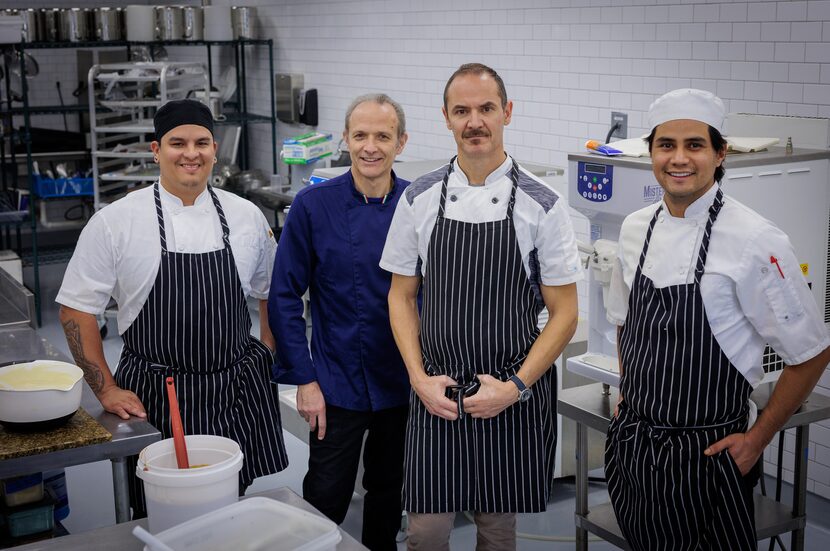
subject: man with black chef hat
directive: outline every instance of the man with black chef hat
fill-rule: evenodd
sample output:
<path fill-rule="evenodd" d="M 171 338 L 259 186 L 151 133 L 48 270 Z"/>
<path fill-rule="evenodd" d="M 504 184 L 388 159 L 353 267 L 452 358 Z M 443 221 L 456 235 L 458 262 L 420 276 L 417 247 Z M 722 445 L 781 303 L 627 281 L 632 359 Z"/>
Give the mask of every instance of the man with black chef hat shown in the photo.
<path fill-rule="evenodd" d="M 606 448 L 606 471 L 612 504 L 623 533 L 632 549 L 757 549 L 752 492 L 759 475 L 757 463 L 766 445 L 812 390 L 830 360 L 830 339 L 787 236 L 771 223 L 721 191 L 727 143 L 721 134 L 726 112 L 721 100 L 707 91 L 680 88 L 653 101 L 648 113 L 648 142 L 655 177 L 664 191 L 663 200 L 629 215 L 622 225 L 617 263 L 613 272 L 606 314 L 610 322 L 619 326 L 620 402 L 609 427 Z M 762 355 L 768 342 L 787 364 L 766 407 L 751 427 L 749 395 L 763 378 Z"/>
<path fill-rule="evenodd" d="M 267 299 L 276 244 L 263 214 L 251 202 L 208 185 L 217 147 L 213 137 L 213 118 L 207 106 L 194 100 L 177 100 L 163 104 L 154 117 L 155 139 L 150 146 L 161 173 L 159 181 L 112 203 L 95 214 L 82 231 L 56 300 L 61 304 L 60 317 L 73 357 L 105 409 L 126 419 L 131 415 L 147 418 L 166 438 L 172 436 L 164 379 L 174 377 L 185 433 L 222 435 L 238 442 L 246 458 L 239 479 L 243 489 L 257 477 L 283 470 L 288 464 L 282 435 L 276 384 L 270 383 L 273 341 L 267 322 Z M 118 304 L 118 330 L 125 342 L 114 378 L 106 361 L 95 316 L 103 312 L 111 296 Z M 247 296 L 259 299 L 261 341 L 252 336 Z M 140 507 L 142 499 L 133 500 L 134 507 Z"/>
<path fill-rule="evenodd" d="M 493 69 L 477 63 L 460 66 L 445 85 L 443 116 L 457 143 L 458 154 L 447 165 L 414 181 L 398 204 L 379 265 L 393 273 L 389 301 L 391 324 L 412 384 L 405 465 L 404 504 L 409 516 L 409 549 L 446 550 L 456 511 L 474 511 L 478 532 L 477 550 L 515 550 L 515 513 L 545 511 L 554 472 L 555 432 L 555 370 L 552 365 L 572 336 L 577 322 L 576 282 L 583 277 L 566 203 L 554 190 L 522 168 L 504 151 L 503 134 L 513 112 L 502 80 Z M 547 306 L 550 316 L 541 333 L 537 327 L 540 311 Z M 420 316 L 416 298 L 420 287 L 424 294 Z"/>

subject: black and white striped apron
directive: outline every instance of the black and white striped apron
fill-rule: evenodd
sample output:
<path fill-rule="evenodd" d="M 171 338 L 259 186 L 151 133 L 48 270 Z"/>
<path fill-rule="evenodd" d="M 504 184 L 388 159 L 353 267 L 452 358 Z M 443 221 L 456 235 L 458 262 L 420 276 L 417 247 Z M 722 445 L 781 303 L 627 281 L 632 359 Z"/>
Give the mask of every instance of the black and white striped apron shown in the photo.
<path fill-rule="evenodd" d="M 239 482 L 247 486 L 257 477 L 280 471 L 288 465 L 281 427 L 277 385 L 270 381 L 272 354 L 268 348 L 250 334 L 251 320 L 229 240 L 229 228 L 221 205 L 212 187 L 208 188 L 222 227 L 223 249 L 202 253 L 176 253 L 168 250 L 159 190 L 156 182 L 154 192 L 161 246 L 161 260 L 153 288 L 139 315 L 123 335 L 124 345 L 116 374 L 116 381 L 120 387 L 134 391 L 145 406 L 149 421 L 167 438 L 171 437 L 169 410 L 164 378 L 173 375 L 185 433 L 221 435 L 236 440 L 245 454 Z M 138 495 L 142 495 L 140 480 L 137 484 Z"/>
<path fill-rule="evenodd" d="M 423 281 L 423 300 L 420 341 L 427 375 L 448 375 L 459 384 L 474 385 L 477 374 L 488 374 L 504 381 L 518 371 L 538 334 L 537 322 L 543 303 L 535 296 L 524 267 L 512 219 L 519 169 L 514 161 L 511 174 L 512 188 L 505 218 L 494 222 L 470 223 L 448 219 L 444 216 L 448 180 L 454 166 L 452 161 L 442 183 L 439 213 L 430 240 L 427 266 Z M 555 433 L 555 368 L 551 369 L 533 385 L 533 395 L 529 401 L 512 405 L 492 419 L 475 419 L 467 414 L 452 422 L 430 414 L 413 390 L 406 439 L 404 509 L 421 514 L 471 510 L 483 512 L 536 512 L 545 510 L 554 471 Z"/>
<path fill-rule="evenodd" d="M 704 232 L 692 283 L 658 288 L 642 272 L 653 230 L 663 206 L 656 211 L 649 227 L 630 294 L 628 318 L 622 328 L 619 346 L 623 371 L 620 389 L 623 397 L 618 416 L 610 422 L 606 446 L 606 473 L 610 497 L 622 532 L 632 550 L 756 550 L 752 484 L 742 476 L 727 450 L 709 458 L 702 453 L 708 446 L 732 433 L 746 431 L 750 385 L 721 349 L 709 326 L 700 290 L 712 228 L 724 201 L 722 191 L 718 189 Z"/>

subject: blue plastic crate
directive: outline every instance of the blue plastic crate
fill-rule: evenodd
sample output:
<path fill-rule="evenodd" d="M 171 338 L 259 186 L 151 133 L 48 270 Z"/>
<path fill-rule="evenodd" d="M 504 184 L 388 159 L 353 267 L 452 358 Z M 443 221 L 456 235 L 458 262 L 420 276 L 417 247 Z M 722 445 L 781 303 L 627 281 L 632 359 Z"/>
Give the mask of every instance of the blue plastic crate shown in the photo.
<path fill-rule="evenodd" d="M 52 179 L 43 177 L 39 175 L 35 175 L 35 186 L 37 195 L 42 198 L 89 196 L 94 195 L 94 189 L 93 178 L 64 178 Z"/>

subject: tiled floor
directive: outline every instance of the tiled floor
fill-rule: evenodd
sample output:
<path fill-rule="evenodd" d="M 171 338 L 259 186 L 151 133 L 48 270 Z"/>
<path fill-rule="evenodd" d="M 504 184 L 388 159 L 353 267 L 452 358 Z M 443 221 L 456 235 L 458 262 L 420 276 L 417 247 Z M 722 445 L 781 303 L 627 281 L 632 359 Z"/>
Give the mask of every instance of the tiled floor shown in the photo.
<path fill-rule="evenodd" d="M 71 513 L 65 523 L 70 532 L 79 532 L 114 523 L 110 462 L 100 462 L 68 469 L 67 474 Z M 518 523 L 519 532 L 518 549 L 522 551 L 554 551 L 574 548 L 573 535 L 574 485 L 572 480 L 565 479 L 557 482 L 547 512 L 533 515 L 520 515 Z M 288 486 L 299 494 L 308 457 L 307 445 L 286 432 L 286 442 L 291 463 L 285 471 L 257 480 L 248 492 L 252 493 L 276 487 Z M 57 318 L 57 308 L 54 301 L 65 265 L 53 265 L 44 267 L 41 274 L 44 297 L 43 324 L 40 330 L 43 335 L 68 354 L 62 331 Z M 830 502 L 808 493 L 807 505 L 808 517 L 806 533 L 806 550 L 811 551 L 824 551 L 830 547 Z M 475 548 L 475 526 L 462 515 L 458 515 L 451 540 L 452 549 L 471 550 Z M 357 539 L 360 538 L 362 498 L 355 493 L 343 528 Z M 116 365 L 121 347 L 121 340 L 117 335 L 115 319 L 109 321 L 109 335 L 104 342 L 105 353 L 111 366 Z M 607 492 L 602 484 L 591 484 L 589 499 L 590 504 L 608 501 Z M 603 541 L 590 541 L 590 550 L 605 550 L 617 548 Z M 769 544 L 765 540 L 758 548 L 766 550 Z M 258 321 L 254 312 L 253 328 L 258 328 Z M 789 489 L 785 487 L 784 499 L 789 500 Z M 784 537 L 784 544 L 790 549 L 789 537 Z M 405 549 L 405 543 L 399 543 L 399 549 Z"/>

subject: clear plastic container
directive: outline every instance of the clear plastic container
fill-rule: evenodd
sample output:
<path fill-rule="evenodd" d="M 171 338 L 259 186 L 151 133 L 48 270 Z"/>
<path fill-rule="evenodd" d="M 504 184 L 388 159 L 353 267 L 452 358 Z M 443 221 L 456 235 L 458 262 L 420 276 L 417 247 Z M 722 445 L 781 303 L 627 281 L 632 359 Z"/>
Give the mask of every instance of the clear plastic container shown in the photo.
<path fill-rule="evenodd" d="M 42 500 L 37 503 L 20 507 L 15 510 L 7 510 L 5 513 L 9 534 L 13 537 L 21 537 L 53 529 L 54 525 L 54 499 L 47 494 Z"/>
<path fill-rule="evenodd" d="M 334 549 L 341 538 L 337 525 L 325 518 L 272 499 L 261 497 L 252 497 L 206 514 L 161 532 L 156 536 L 163 542 L 177 551 L 321 551 Z M 146 545 L 143 551 L 152 551 Z"/>
<path fill-rule="evenodd" d="M 6 506 L 11 507 L 15 507 L 42 500 L 44 495 L 44 490 L 42 473 L 35 473 L 0 481 L 0 485 Z"/>

